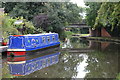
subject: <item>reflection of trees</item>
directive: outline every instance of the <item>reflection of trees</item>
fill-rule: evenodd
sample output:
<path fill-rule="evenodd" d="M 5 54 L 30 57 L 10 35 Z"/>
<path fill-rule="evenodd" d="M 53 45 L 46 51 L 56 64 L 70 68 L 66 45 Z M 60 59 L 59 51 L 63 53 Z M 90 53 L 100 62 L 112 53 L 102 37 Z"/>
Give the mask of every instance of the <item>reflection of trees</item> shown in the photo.
<path fill-rule="evenodd" d="M 77 65 L 84 59 L 81 57 L 79 57 L 79 54 L 71 54 L 67 52 L 64 52 L 64 54 L 61 53 L 59 63 L 56 64 L 46 68 L 40 70 L 30 74 L 31 75 L 27 75 L 23 77 L 29 77 L 29 78 L 33 77 L 44 78 L 72 78 L 72 76 L 76 76 L 77 74 Z"/>
<path fill-rule="evenodd" d="M 85 78 L 112 78 L 116 77 L 118 69 L 118 52 L 119 52 L 118 48 L 119 46 L 112 44 L 110 45 L 103 50 L 101 50 L 100 46 L 96 47 L 93 48 L 97 51 L 92 52 L 87 54 L 88 56 L 87 63 L 89 64 L 85 67 L 85 71 L 89 71 L 90 72 L 86 74 Z M 47 78 L 72 78 L 73 76 L 77 76 L 77 67 L 79 63 L 83 61 L 83 57 L 79 57 L 79 54 L 71 53 L 73 54 L 66 52 L 62 52 L 60 56 L 60 60 L 58 64 L 53 65 L 47 68 L 45 68 L 41 70 L 35 72 L 29 75 L 23 77 L 30 77 Z M 95 49 L 96 48 L 98 49 Z"/>
<path fill-rule="evenodd" d="M 14 77 L 10 74 L 8 65 L 6 61 L 4 62 L 3 60 L 2 67 L 3 65 L 2 72 L 2 78 L 13 78 Z M 8 80 L 9 80 L 10 79 L 8 79 Z"/>
<path fill-rule="evenodd" d="M 119 50 L 120 45 L 118 43 L 118 45 L 113 43 L 105 42 L 99 42 L 93 41 L 89 41 L 90 43 L 90 49 L 94 49 L 99 50 L 106 52 L 109 52 L 107 51 L 112 52 L 110 51 L 114 52 Z"/>
<path fill-rule="evenodd" d="M 115 78 L 117 74 L 118 68 L 118 52 L 114 49 L 113 51 L 113 47 L 110 47 L 104 50 L 105 51 L 98 50 L 94 52 L 92 52 L 88 54 L 88 58 L 87 62 L 88 64 L 86 68 L 86 70 L 90 71 L 86 76 L 86 78 Z"/>
<path fill-rule="evenodd" d="M 77 38 L 71 38 L 70 40 L 73 47 L 74 48 L 85 48 L 89 46 L 89 41 L 83 40 L 81 40 Z"/>

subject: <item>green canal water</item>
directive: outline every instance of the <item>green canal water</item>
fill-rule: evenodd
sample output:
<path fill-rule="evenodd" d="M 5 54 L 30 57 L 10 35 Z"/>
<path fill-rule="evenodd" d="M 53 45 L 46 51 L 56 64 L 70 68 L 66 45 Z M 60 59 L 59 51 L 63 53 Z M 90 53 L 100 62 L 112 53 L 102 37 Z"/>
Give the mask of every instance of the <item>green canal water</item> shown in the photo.
<path fill-rule="evenodd" d="M 66 39 L 68 40 L 60 44 L 62 45 L 60 50 L 58 51 L 62 54 L 59 55 L 59 61 L 58 63 L 45 68 L 39 70 L 32 73 L 28 75 L 16 77 L 19 78 L 116 78 L 116 77 L 119 73 L 119 68 L 120 68 L 119 64 L 120 54 L 120 44 L 116 43 L 103 42 L 91 41 L 83 40 L 76 38 L 72 38 L 70 39 Z M 6 57 L 4 57 L 3 60 L 3 66 L 2 71 L 3 69 L 2 76 L 4 78 L 11 78 L 15 77 L 10 74 L 8 66 Z"/>

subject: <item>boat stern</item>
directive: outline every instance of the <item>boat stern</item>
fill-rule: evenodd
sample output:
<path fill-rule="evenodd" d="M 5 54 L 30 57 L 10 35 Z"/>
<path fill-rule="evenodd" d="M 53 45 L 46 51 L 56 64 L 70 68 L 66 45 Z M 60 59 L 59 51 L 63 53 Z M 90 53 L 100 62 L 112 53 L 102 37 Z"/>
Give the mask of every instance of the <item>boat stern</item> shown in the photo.
<path fill-rule="evenodd" d="M 7 56 L 11 57 L 20 56 L 18 57 L 26 55 L 26 50 L 24 49 L 7 49 Z"/>

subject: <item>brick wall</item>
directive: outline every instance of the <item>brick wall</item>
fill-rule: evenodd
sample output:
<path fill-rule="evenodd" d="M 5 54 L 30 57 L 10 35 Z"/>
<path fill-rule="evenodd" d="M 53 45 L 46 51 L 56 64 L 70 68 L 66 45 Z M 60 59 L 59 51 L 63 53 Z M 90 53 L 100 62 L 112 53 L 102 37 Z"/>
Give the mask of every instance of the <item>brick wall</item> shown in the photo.
<path fill-rule="evenodd" d="M 101 35 L 101 30 L 99 29 L 94 29 L 96 30 L 89 29 L 90 36 L 93 37 L 100 37 Z"/>
<path fill-rule="evenodd" d="M 111 35 L 104 29 L 106 28 L 100 28 L 98 29 L 94 29 L 96 30 L 89 29 L 90 35 L 90 36 L 95 37 L 111 37 Z"/>
<path fill-rule="evenodd" d="M 101 37 L 111 37 L 111 35 L 104 29 L 106 28 L 102 28 L 101 31 Z"/>

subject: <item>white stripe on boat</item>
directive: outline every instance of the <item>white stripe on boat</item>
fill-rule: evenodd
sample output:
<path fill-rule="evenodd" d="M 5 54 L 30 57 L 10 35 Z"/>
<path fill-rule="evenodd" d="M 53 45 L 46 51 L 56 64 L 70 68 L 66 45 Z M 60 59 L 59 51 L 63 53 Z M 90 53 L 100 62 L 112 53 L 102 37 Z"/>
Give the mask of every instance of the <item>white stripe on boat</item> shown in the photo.
<path fill-rule="evenodd" d="M 27 51 L 24 49 L 7 49 L 7 51 Z"/>

